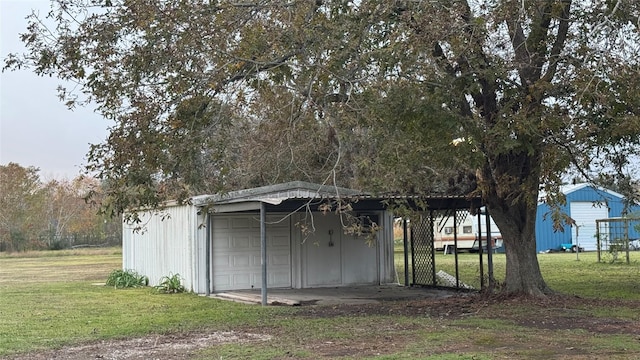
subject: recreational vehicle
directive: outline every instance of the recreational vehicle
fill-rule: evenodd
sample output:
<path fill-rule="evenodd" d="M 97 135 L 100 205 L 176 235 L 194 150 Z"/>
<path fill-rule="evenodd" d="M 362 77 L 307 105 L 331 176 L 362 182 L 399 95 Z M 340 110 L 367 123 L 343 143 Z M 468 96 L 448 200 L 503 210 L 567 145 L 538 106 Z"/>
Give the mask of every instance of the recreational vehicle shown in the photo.
<path fill-rule="evenodd" d="M 456 251 L 466 251 L 475 252 L 479 251 L 481 237 L 483 249 L 487 250 L 487 235 L 486 216 L 473 216 L 465 212 L 464 213 L 439 216 L 436 218 L 434 232 L 434 249 L 449 253 Z M 499 229 L 492 219 L 490 219 L 489 229 L 491 233 L 490 239 L 492 249 L 496 249 L 502 247 L 502 237 Z"/>

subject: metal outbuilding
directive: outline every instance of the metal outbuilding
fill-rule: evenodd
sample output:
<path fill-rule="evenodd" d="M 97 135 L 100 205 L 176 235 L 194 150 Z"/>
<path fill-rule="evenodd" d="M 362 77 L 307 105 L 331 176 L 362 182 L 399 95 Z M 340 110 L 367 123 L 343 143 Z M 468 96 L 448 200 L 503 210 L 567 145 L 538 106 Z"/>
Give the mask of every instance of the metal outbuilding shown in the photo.
<path fill-rule="evenodd" d="M 349 203 L 354 217 L 374 219 L 379 228 L 371 242 L 365 241 L 365 235 L 346 234 L 343 229 L 348 219 L 331 208 L 342 198 L 365 195 L 360 192 L 343 188 L 300 182 L 289 183 L 237 191 L 222 195 L 193 197 L 188 203 L 169 205 L 160 210 L 138 212 L 142 223 L 133 225 L 125 224 L 123 232 L 123 268 L 135 270 L 149 277 L 152 285 L 170 273 L 181 275 L 186 288 L 201 294 L 230 290 L 262 288 L 265 278 L 268 287 L 281 288 L 295 288 L 373 284 L 382 284 L 394 281 L 392 215 L 380 201 L 367 200 Z M 263 265 L 268 266 L 268 271 L 263 271 Z"/>
<path fill-rule="evenodd" d="M 479 198 L 449 197 L 417 198 L 405 197 L 374 197 L 356 190 L 297 181 L 293 182 L 230 192 L 226 194 L 197 196 L 182 204 L 170 204 L 158 210 L 138 211 L 141 223 L 123 225 L 123 268 L 134 270 L 149 277 L 151 285 L 157 284 L 164 275 L 179 274 L 186 288 L 200 294 L 234 290 L 261 289 L 265 303 L 267 288 L 289 288 L 293 289 L 363 285 L 379 285 L 397 282 L 394 260 L 393 214 L 389 209 L 389 202 L 401 201 L 411 208 L 426 207 L 432 211 L 440 209 L 479 209 L 481 205 Z M 412 259 L 423 258 L 422 264 L 414 260 L 411 265 L 415 280 L 416 269 L 427 274 L 434 273 L 433 231 L 424 232 L 425 239 L 417 239 L 417 230 L 412 233 Z M 344 230 L 352 224 L 358 225 L 353 233 Z M 425 229 L 434 228 L 426 222 Z M 433 216 L 424 218 L 433 220 Z"/>
<path fill-rule="evenodd" d="M 569 185 L 562 185 L 561 190 L 566 197 L 566 202 L 560 209 L 576 223 L 572 226 L 564 226 L 564 231 L 554 231 L 553 224 L 550 214 L 551 209 L 548 204 L 544 202 L 544 193 L 537 207 L 536 230 L 537 251 L 559 250 L 565 244 L 575 245 L 587 251 L 595 251 L 597 247 L 596 230 L 596 220 L 623 216 L 627 211 L 632 212 L 640 210 L 637 206 L 625 210 L 624 196 L 614 191 L 584 183 Z"/>

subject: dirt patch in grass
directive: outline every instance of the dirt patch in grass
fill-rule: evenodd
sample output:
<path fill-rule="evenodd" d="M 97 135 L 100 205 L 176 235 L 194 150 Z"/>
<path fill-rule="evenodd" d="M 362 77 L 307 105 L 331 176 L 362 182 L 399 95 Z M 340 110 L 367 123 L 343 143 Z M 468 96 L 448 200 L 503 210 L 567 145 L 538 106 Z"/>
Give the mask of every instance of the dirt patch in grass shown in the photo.
<path fill-rule="evenodd" d="M 224 332 L 189 332 L 165 335 L 156 335 L 124 340 L 108 340 L 76 346 L 72 346 L 50 351 L 25 354 L 8 359 L 30 359 L 37 360 L 54 359 L 77 360 L 96 359 L 113 360 L 164 359 L 168 360 L 187 359 L 191 358 L 196 350 L 216 345 L 231 343 L 244 343 L 266 341 L 271 339 L 270 335 L 228 331 Z"/>
<path fill-rule="evenodd" d="M 303 308 L 296 314 L 299 316 L 314 317 L 358 316 L 379 315 L 426 316 L 451 320 L 465 318 L 472 316 L 484 318 L 507 320 L 522 326 L 542 329 L 559 330 L 580 329 L 595 333 L 640 335 L 640 322 L 635 319 L 626 319 L 607 317 L 593 317 L 593 310 L 597 308 L 606 308 L 611 309 L 617 307 L 638 308 L 640 313 L 640 301 L 587 299 L 578 297 L 558 295 L 545 298 L 514 297 L 510 298 L 489 297 L 477 295 L 461 295 L 442 299 L 428 299 L 405 301 L 390 301 L 377 304 L 343 305 Z"/>
<path fill-rule="evenodd" d="M 512 320 L 522 326 L 541 329 L 558 330 L 568 330 L 581 329 L 596 334 L 624 334 L 640 336 L 640 323 L 637 319 L 626 319 L 618 317 L 604 316 L 593 316 L 595 309 L 635 308 L 640 310 L 640 302 L 635 301 L 615 300 L 584 299 L 573 297 L 558 297 L 556 303 L 548 300 L 531 301 L 532 314 L 515 314 L 507 312 L 499 316 Z"/>
<path fill-rule="evenodd" d="M 536 339 L 521 343 L 511 334 L 500 339 L 482 338 L 461 344 L 445 344 L 436 352 L 457 353 L 474 352 L 490 354 L 497 352 L 504 356 L 515 358 L 548 358 L 549 354 L 558 359 L 595 359 L 609 353 L 595 353 L 555 341 L 554 335 L 544 330 L 578 330 L 593 335 L 631 335 L 640 339 L 640 322 L 636 319 L 627 319 L 614 316 L 594 316 L 594 309 L 621 307 L 627 309 L 640 308 L 640 302 L 613 300 L 588 299 L 566 296 L 552 296 L 545 299 L 529 298 L 494 298 L 468 294 L 448 298 L 395 301 L 367 304 L 323 306 L 304 306 L 287 313 L 288 317 L 316 319 L 330 319 L 336 317 L 346 317 L 355 318 L 375 315 L 417 317 L 425 317 L 425 324 L 437 324 L 464 328 L 464 324 L 456 325 L 455 320 L 472 319 L 480 322 L 484 319 L 502 320 L 513 325 L 530 329 Z M 254 344 L 263 342 L 285 344 L 287 336 L 282 328 L 266 325 L 262 327 L 225 332 L 189 332 L 165 335 L 155 335 L 132 339 L 102 341 L 54 350 L 12 357 L 8 359 L 101 359 L 118 360 L 141 359 L 164 359 L 173 360 L 197 357 L 197 351 L 221 344 L 238 343 Z M 386 318 L 378 325 L 390 327 L 387 332 L 383 327 L 369 334 L 354 336 L 343 339 L 309 339 L 302 344 L 294 344 L 303 348 L 313 358 L 365 357 L 403 352 L 417 340 L 416 334 L 433 330 L 427 327 L 419 329 L 412 328 L 415 324 L 396 324 Z M 531 351 L 538 351 L 539 356 L 533 356 Z M 296 358 L 293 354 L 282 358 Z"/>

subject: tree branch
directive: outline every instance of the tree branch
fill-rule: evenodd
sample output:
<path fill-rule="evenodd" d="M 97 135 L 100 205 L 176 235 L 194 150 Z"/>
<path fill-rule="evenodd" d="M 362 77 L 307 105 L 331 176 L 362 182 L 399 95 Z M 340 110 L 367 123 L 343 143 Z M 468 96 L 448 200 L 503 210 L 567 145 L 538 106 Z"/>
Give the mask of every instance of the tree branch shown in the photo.
<path fill-rule="evenodd" d="M 528 61 L 528 53 L 525 34 L 519 21 L 514 18 L 513 22 L 507 22 L 507 24 L 511 38 L 512 46 L 515 53 L 515 57 L 516 63 L 524 63 Z M 517 69 L 521 79 L 525 79 L 525 75 L 523 67 L 518 67 Z"/>
<path fill-rule="evenodd" d="M 299 53 L 299 51 L 296 51 L 285 55 L 275 60 L 267 62 L 258 62 L 252 61 L 251 64 L 255 66 L 246 65 L 239 71 L 234 75 L 223 81 L 216 86 L 214 90 L 215 93 L 219 93 L 224 87 L 237 81 L 245 79 L 251 75 L 255 75 L 268 70 L 272 69 L 281 65 L 285 63 Z"/>
<path fill-rule="evenodd" d="M 546 59 L 538 54 L 543 53 L 542 48 L 547 45 L 545 41 L 548 36 L 548 30 L 551 23 L 551 19 L 552 1 L 547 0 L 538 12 L 538 16 L 533 18 L 530 26 L 531 30 L 528 36 L 525 37 L 523 28 L 521 23 L 521 19 L 515 17 L 512 22 L 507 22 L 515 55 L 516 64 L 521 82 L 527 92 L 528 87 L 540 79 L 543 64 Z"/>
<path fill-rule="evenodd" d="M 562 13 L 559 19 L 558 32 L 555 41 L 548 57 L 549 65 L 546 73 L 542 76 L 542 80 L 547 83 L 551 82 L 556 72 L 559 61 L 560 53 L 566 41 L 569 27 L 570 8 L 572 4 L 572 0 L 564 0 L 563 5 Z"/>
<path fill-rule="evenodd" d="M 432 53 L 433 56 L 436 61 L 451 78 L 456 78 L 456 70 L 451 64 L 446 57 L 442 48 L 440 44 L 436 43 L 434 46 L 434 49 Z M 458 102 L 460 106 L 461 115 L 466 116 L 472 116 L 472 112 L 469 104 L 463 93 Z"/>

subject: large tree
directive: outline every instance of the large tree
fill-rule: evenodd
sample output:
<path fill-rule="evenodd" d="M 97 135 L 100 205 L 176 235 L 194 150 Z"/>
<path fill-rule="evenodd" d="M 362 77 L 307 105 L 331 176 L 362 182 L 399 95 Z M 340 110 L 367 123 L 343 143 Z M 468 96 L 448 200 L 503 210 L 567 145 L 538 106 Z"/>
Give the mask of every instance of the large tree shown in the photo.
<path fill-rule="evenodd" d="M 38 168 L 24 167 L 14 162 L 6 165 L 0 165 L 0 251 L 20 251 L 85 244 L 89 239 L 93 245 L 107 243 L 113 244 L 120 239 L 121 223 L 118 218 L 107 218 L 96 214 L 96 206 L 85 201 L 90 192 L 95 200 L 101 198 L 101 186 L 96 179 L 81 177 L 70 180 L 52 180 L 45 182 L 40 177 Z M 73 244 L 74 239 L 83 242 Z"/>
<path fill-rule="evenodd" d="M 22 251 L 32 248 L 39 240 L 39 236 L 47 227 L 46 222 L 42 221 L 46 206 L 45 202 L 46 198 L 38 174 L 38 169 L 33 167 L 23 167 L 15 163 L 9 163 L 5 165 L 0 165 L 0 251 Z"/>
<path fill-rule="evenodd" d="M 507 254 L 505 291 L 538 295 L 550 292 L 540 273 L 536 256 L 534 227 L 539 190 L 544 187 L 550 200 L 556 198 L 562 175 L 571 168 L 585 177 L 611 169 L 619 179 L 630 179 L 628 160 L 638 153 L 640 126 L 638 115 L 639 5 L 632 1 L 614 0 L 573 1 L 569 0 L 313 1 L 178 1 L 56 0 L 46 20 L 34 15 L 23 38 L 29 52 L 5 58 L 5 69 L 29 66 L 39 75 L 53 75 L 79 84 L 80 93 L 72 93 L 61 87 L 61 96 L 72 107 L 79 101 L 92 101 L 115 124 L 110 138 L 91 150 L 89 168 L 111 185 L 107 207 L 116 212 L 133 205 L 156 205 L 167 196 L 183 197 L 197 192 L 304 177 L 311 180 L 337 179 L 342 184 L 381 191 L 425 192 L 440 189 L 441 180 L 451 177 L 451 187 L 472 183 L 483 197 L 503 235 Z"/>

